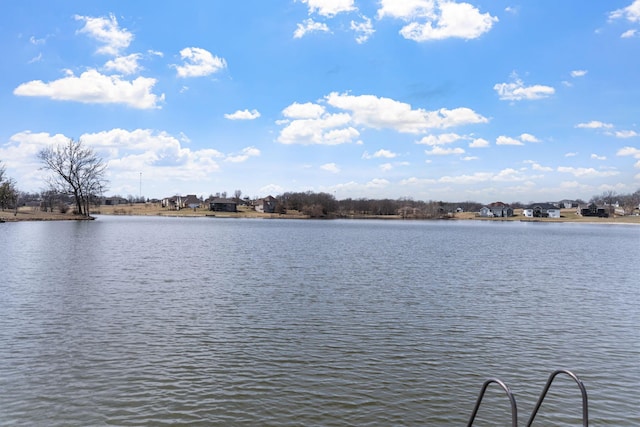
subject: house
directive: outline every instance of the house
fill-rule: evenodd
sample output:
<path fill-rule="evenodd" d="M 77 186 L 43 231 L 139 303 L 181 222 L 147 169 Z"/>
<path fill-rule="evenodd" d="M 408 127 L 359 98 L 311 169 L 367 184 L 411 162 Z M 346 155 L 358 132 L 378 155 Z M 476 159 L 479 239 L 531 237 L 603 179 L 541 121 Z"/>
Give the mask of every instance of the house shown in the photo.
<path fill-rule="evenodd" d="M 270 195 L 264 198 L 256 200 L 255 205 L 255 211 L 263 213 L 275 213 L 277 201 L 275 198 Z"/>
<path fill-rule="evenodd" d="M 595 217 L 605 217 L 605 218 L 609 217 L 609 213 L 606 208 L 602 207 L 598 207 L 595 203 L 590 203 L 587 207 L 583 207 L 579 206 L 577 213 L 582 216 Z"/>
<path fill-rule="evenodd" d="M 480 209 L 479 216 L 484 217 L 508 217 L 513 216 L 513 209 L 507 204 L 500 202 L 495 202 L 485 206 Z"/>
<path fill-rule="evenodd" d="M 237 212 L 237 203 L 235 199 L 221 198 L 215 198 L 209 202 L 209 208 L 211 211 L 222 212 Z"/>
<path fill-rule="evenodd" d="M 114 196 L 116 197 L 110 197 L 104 198 L 104 205 L 110 206 L 113 205 L 118 205 L 127 204 L 130 202 L 126 199 L 121 197 Z"/>
<path fill-rule="evenodd" d="M 187 207 L 193 209 L 200 208 L 202 204 L 201 200 L 195 195 L 188 195 L 183 197 L 182 198 L 182 207 Z"/>
<path fill-rule="evenodd" d="M 531 218 L 560 218 L 560 208 L 552 204 L 548 203 L 534 203 L 523 209 L 523 216 Z"/>

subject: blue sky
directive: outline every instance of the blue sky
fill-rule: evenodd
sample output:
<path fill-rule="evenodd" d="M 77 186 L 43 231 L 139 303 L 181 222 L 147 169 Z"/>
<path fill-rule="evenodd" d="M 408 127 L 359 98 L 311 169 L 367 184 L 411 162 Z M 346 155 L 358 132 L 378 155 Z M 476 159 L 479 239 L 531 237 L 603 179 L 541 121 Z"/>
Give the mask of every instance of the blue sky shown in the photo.
<path fill-rule="evenodd" d="M 412 198 L 416 200 L 528 202 L 583 198 L 609 191 L 632 193 L 640 187 L 640 0 L 536 0 L 522 1 L 384 0 L 112 1 L 26 1 L 5 3 L 0 18 L 0 112 L 0 159 L 21 191 L 39 191 L 45 187 L 36 153 L 45 146 L 74 138 L 90 146 L 108 163 L 109 195 L 159 198 L 179 194 L 207 195 L 240 190 L 244 196 L 261 197 L 291 191 L 325 192 L 344 198 Z"/>

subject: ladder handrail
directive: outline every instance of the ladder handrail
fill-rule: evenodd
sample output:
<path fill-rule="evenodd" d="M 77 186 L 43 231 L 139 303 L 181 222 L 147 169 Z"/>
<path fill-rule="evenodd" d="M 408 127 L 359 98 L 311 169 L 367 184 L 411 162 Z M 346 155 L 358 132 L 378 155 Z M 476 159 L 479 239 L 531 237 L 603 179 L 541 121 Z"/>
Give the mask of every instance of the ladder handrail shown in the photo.
<path fill-rule="evenodd" d="M 563 373 L 571 377 L 579 386 L 582 396 L 583 427 L 588 427 L 588 401 L 586 389 L 581 380 L 574 374 L 570 371 L 561 369 L 553 372 L 550 376 L 541 394 L 529 420 L 526 426 L 529 427 L 531 426 L 536 415 L 553 381 L 558 374 Z"/>
<path fill-rule="evenodd" d="M 491 383 L 495 383 L 502 387 L 505 391 L 509 399 L 511 404 L 512 418 L 512 427 L 517 427 L 517 406 L 516 402 L 515 397 L 507 385 L 497 378 L 493 378 L 485 381 L 482 387 L 475 405 L 474 409 L 467 426 L 472 427 L 475 417 L 478 411 L 485 392 L 487 388 Z"/>

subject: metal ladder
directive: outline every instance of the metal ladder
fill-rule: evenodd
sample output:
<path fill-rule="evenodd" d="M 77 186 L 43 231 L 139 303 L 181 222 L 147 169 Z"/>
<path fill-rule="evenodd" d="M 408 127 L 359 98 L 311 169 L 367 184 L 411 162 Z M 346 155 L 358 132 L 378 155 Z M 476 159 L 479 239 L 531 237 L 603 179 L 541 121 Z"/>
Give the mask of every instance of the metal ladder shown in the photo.
<path fill-rule="evenodd" d="M 526 425 L 527 427 L 531 426 L 535 418 L 552 383 L 556 376 L 562 373 L 567 375 L 573 379 L 578 385 L 580 389 L 582 397 L 582 423 L 584 427 L 588 427 L 588 402 L 586 388 L 580 379 L 570 371 L 561 369 L 555 371 L 549 376 L 548 380 Z M 498 379 L 493 378 L 484 382 L 475 405 L 474 409 L 467 426 L 472 427 L 473 423 L 478 411 L 486 390 L 491 383 L 497 383 L 505 392 L 510 401 L 512 417 L 512 427 L 517 427 L 518 420 L 517 413 L 517 406 L 515 397 L 507 385 Z"/>

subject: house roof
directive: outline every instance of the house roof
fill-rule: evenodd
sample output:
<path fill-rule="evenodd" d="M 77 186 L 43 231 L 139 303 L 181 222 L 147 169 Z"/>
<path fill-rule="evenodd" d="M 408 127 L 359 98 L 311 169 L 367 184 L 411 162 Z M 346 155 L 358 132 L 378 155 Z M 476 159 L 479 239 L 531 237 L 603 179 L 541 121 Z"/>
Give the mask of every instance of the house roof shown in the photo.
<path fill-rule="evenodd" d="M 546 210 L 555 209 L 559 209 L 558 207 L 553 204 L 549 203 L 533 203 L 526 207 L 529 209 L 542 209 Z"/>

